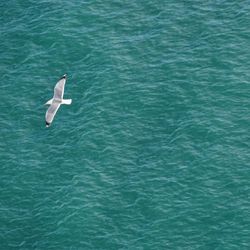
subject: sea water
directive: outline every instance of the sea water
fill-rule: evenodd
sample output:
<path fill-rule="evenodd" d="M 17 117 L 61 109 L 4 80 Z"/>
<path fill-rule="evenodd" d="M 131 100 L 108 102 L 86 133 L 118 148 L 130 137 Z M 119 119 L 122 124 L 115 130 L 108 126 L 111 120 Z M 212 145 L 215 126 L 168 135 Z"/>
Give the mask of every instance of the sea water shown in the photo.
<path fill-rule="evenodd" d="M 250 124 L 250 32 L 250 5 L 248 1 L 194 1 L 158 0 L 142 1 L 114 0 L 108 1 L 10 0 L 0 2 L 0 72 L 1 76 L 0 91 L 1 98 L 0 107 L 0 165 L 1 169 L 0 190 L 0 249 L 149 249 L 250 249 L 250 234 L 249 164 Z M 45 127 L 46 102 L 53 96 L 53 89 L 59 78 L 67 72 L 67 77 L 64 98 L 72 98 L 73 104 L 61 106 L 51 126 Z"/>

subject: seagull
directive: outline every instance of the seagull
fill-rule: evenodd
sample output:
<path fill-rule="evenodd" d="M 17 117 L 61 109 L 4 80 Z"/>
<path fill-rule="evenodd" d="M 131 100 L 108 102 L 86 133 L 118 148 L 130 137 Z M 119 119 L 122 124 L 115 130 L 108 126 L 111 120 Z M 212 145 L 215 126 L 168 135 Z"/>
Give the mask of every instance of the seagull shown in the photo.
<path fill-rule="evenodd" d="M 46 123 L 46 127 L 49 127 L 53 120 L 55 115 L 61 104 L 65 104 L 70 105 L 72 101 L 72 99 L 63 99 L 65 83 L 66 83 L 66 74 L 62 76 L 55 86 L 54 91 L 54 95 L 52 99 L 45 103 L 45 105 L 50 105 L 50 106 L 47 111 L 45 117 Z"/>

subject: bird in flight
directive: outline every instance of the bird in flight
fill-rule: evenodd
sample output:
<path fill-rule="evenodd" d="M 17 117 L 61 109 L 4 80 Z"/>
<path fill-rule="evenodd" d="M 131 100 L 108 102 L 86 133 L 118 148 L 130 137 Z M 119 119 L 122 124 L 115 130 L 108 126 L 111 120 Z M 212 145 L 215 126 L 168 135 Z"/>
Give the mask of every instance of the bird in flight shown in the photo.
<path fill-rule="evenodd" d="M 65 73 L 56 84 L 54 90 L 54 95 L 52 99 L 45 103 L 45 105 L 50 105 L 50 106 L 47 111 L 45 117 L 46 123 L 46 127 L 49 127 L 53 120 L 55 116 L 57 111 L 59 108 L 61 104 L 65 104 L 70 105 L 72 101 L 72 99 L 63 99 L 65 83 L 66 83 L 66 75 Z"/>

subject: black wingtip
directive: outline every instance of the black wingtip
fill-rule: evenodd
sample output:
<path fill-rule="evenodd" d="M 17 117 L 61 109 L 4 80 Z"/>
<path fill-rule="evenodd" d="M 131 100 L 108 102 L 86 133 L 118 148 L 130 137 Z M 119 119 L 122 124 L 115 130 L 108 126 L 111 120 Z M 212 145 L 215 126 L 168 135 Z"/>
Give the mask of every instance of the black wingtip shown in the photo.
<path fill-rule="evenodd" d="M 65 74 L 60 78 L 62 79 L 66 79 L 67 75 Z"/>
<path fill-rule="evenodd" d="M 49 127 L 50 125 L 51 124 L 46 121 L 46 127 Z"/>

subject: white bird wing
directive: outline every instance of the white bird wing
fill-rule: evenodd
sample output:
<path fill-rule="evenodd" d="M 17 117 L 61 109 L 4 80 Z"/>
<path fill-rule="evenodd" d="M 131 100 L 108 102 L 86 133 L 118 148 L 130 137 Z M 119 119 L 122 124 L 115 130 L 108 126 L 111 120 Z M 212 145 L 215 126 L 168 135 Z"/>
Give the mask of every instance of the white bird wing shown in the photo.
<path fill-rule="evenodd" d="M 66 75 L 67 74 L 63 75 L 61 79 L 59 80 L 55 86 L 54 90 L 54 94 L 53 99 L 62 99 L 64 94 L 64 89 L 66 81 Z"/>
<path fill-rule="evenodd" d="M 45 120 L 46 118 L 46 125 L 49 126 L 52 122 L 56 113 L 59 108 L 61 104 L 61 103 L 55 101 L 54 100 L 48 109 L 46 113 Z"/>

